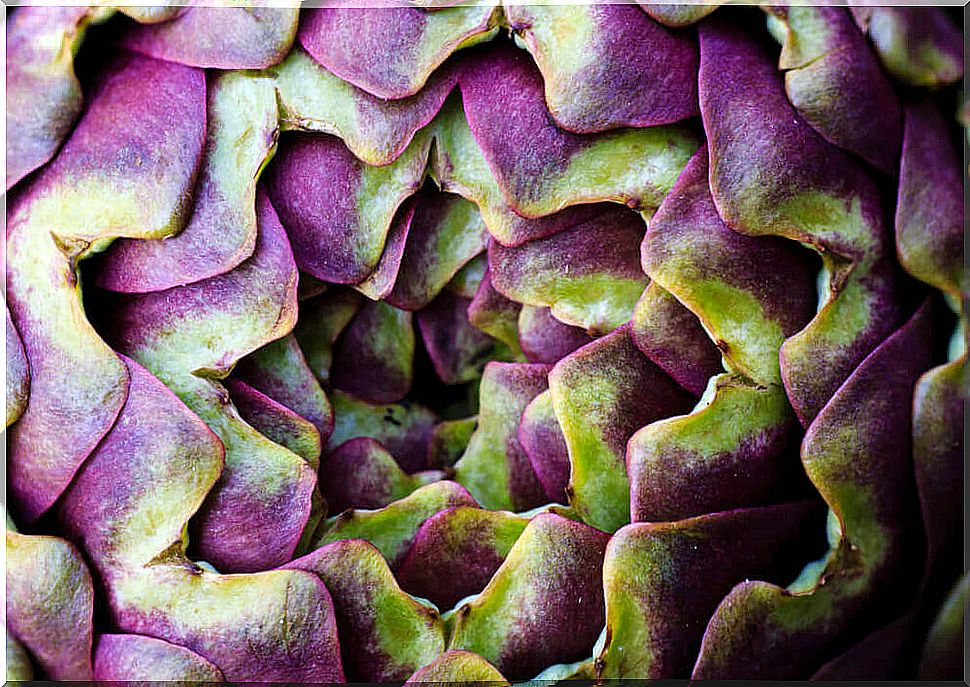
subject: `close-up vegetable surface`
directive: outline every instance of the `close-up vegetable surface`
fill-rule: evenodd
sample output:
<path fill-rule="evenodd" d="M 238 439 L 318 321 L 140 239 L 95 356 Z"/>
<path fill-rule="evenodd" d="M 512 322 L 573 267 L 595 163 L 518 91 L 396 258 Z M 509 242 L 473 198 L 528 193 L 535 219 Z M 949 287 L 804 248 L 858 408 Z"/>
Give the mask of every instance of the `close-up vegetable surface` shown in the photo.
<path fill-rule="evenodd" d="M 962 556 L 968 276 L 964 263 L 963 15 L 955 8 L 787 5 L 425 3 L 388 0 L 300 7 L 269 3 L 7 8 L 6 23 L 6 642 L 7 680 L 500 683 L 578 679 L 961 679 L 968 583 Z"/>

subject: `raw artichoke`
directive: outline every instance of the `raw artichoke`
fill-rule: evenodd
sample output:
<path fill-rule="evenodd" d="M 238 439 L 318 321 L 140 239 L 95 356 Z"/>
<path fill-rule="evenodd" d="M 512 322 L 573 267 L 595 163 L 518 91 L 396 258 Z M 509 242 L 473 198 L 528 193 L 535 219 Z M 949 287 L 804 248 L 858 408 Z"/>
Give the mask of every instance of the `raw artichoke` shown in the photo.
<path fill-rule="evenodd" d="M 963 410 L 967 346 L 961 145 L 962 31 L 944 8 L 773 6 L 758 8 L 647 4 L 532 5 L 384 0 L 376 6 L 289 8 L 273 3 L 139 7 L 10 8 L 7 20 L 7 679 L 443 683 L 626 678 L 767 679 L 959 679 L 967 582 L 962 563 Z"/>

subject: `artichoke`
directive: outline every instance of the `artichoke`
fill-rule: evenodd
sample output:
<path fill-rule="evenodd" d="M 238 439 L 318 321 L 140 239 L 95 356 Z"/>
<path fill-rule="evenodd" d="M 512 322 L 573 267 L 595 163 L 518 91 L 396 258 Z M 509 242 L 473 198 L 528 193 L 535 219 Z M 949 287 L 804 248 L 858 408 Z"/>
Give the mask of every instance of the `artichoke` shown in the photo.
<path fill-rule="evenodd" d="M 590 5 L 384 1 L 373 7 L 288 8 L 274 3 L 10 9 L 7 24 L 7 678 L 289 682 L 484 682 L 632 678 L 762 679 L 960 678 L 962 617 L 968 588 L 961 552 L 967 275 L 964 265 L 961 142 L 962 31 L 944 8 L 594 4 Z"/>

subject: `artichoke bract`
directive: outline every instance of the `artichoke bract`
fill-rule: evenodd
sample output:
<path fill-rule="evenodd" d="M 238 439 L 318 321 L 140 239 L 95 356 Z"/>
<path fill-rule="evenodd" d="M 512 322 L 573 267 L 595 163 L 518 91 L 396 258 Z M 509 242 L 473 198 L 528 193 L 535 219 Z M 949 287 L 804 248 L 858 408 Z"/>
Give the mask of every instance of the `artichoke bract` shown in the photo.
<path fill-rule="evenodd" d="M 964 263 L 962 29 L 945 8 L 612 4 L 544 5 L 386 0 L 302 8 L 257 2 L 128 7 L 12 8 L 7 23 L 6 441 L 7 445 L 7 679 L 20 680 L 494 683 L 580 679 L 959 679 L 968 582 L 961 554 L 969 276 Z"/>

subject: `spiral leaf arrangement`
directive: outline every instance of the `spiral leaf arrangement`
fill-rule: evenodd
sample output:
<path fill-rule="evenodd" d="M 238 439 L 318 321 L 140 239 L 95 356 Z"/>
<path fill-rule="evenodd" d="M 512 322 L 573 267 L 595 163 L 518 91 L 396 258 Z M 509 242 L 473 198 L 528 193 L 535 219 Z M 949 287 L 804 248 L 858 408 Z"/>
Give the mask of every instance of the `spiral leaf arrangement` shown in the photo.
<path fill-rule="evenodd" d="M 7 28 L 7 624 L 8 678 L 302 682 L 501 682 L 530 679 L 955 677 L 960 665 L 963 405 L 967 387 L 962 185 L 952 87 L 963 75 L 962 35 L 942 8 L 626 5 L 550 6 L 491 3 L 295 9 L 259 5 L 12 9 Z"/>

